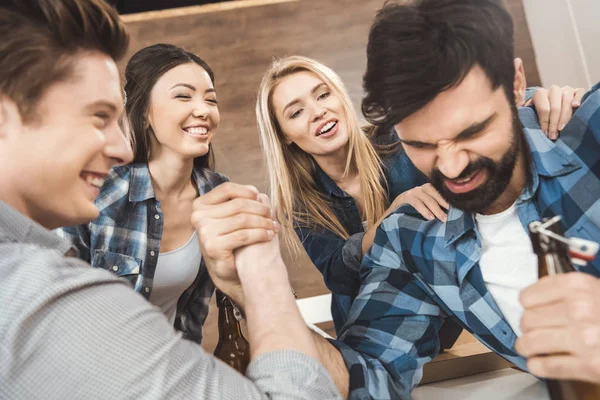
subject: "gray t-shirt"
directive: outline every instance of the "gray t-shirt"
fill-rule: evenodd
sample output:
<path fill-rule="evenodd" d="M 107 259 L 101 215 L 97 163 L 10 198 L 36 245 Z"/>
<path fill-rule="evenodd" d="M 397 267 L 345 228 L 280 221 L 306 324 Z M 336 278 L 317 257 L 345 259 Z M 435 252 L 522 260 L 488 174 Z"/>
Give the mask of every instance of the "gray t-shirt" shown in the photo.
<path fill-rule="evenodd" d="M 262 355 L 251 362 L 245 377 L 206 353 L 195 343 L 182 339 L 162 313 L 110 272 L 93 268 L 79 259 L 64 255 L 73 251 L 68 243 L 0 201 L 0 399 L 225 399 L 340 399 L 339 394 L 326 370 L 315 360 L 301 353 L 292 351 L 277 351 Z"/>

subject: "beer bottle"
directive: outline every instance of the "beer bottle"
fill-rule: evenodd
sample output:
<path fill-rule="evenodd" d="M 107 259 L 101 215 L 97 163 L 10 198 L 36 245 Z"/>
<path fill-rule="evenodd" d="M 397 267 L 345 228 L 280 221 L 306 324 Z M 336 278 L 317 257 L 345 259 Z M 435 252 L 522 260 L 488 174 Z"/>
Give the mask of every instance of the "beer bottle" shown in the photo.
<path fill-rule="evenodd" d="M 250 360 L 250 346 L 243 334 L 241 329 L 241 325 L 235 314 L 239 314 L 239 310 L 236 310 L 231 300 L 217 288 L 216 293 L 216 302 L 219 310 L 218 319 L 219 340 L 214 353 L 215 356 L 244 375 Z"/>
<path fill-rule="evenodd" d="M 539 278 L 549 275 L 568 273 L 579 273 L 574 267 L 569 256 L 569 245 L 563 241 L 557 239 L 556 237 L 564 237 L 564 233 L 560 221 L 560 217 L 556 217 L 551 220 L 547 219 L 533 222 L 529 225 L 529 231 L 533 249 L 538 257 L 538 270 Z M 579 381 L 551 380 L 547 380 L 547 387 L 551 400 L 596 400 L 600 399 L 600 386 L 591 383 Z M 538 229 L 544 225 L 542 232 Z M 550 231 L 550 235 L 543 232 Z"/>

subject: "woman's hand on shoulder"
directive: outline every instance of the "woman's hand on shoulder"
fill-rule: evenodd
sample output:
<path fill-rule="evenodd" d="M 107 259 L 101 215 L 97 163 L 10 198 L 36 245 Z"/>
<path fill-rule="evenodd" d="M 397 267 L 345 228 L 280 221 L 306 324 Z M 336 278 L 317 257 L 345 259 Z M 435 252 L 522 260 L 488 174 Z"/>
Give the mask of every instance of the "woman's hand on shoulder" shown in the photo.
<path fill-rule="evenodd" d="M 535 91 L 531 99 L 524 104 L 525 106 L 534 105 L 541 128 L 548 138 L 552 140 L 557 140 L 560 132 L 570 120 L 574 111 L 581 105 L 581 101 L 586 92 L 584 88 L 573 88 L 569 86 L 560 87 L 556 85 L 552 85 L 549 89 L 541 88 Z"/>
<path fill-rule="evenodd" d="M 449 204 L 430 183 L 425 184 L 406 191 L 397 196 L 388 209 L 386 214 L 389 214 L 404 204 L 409 204 L 415 208 L 422 216 L 428 220 L 432 220 L 436 218 L 443 222 L 446 222 L 447 218 L 446 210 L 449 208 Z"/>

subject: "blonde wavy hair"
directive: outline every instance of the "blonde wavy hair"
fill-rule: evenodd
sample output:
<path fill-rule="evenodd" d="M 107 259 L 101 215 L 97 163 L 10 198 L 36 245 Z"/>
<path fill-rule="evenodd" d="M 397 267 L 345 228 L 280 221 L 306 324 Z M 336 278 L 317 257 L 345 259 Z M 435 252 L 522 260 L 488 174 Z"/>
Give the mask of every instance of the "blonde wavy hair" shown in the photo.
<path fill-rule="evenodd" d="M 364 207 L 364 216 L 370 225 L 377 221 L 385 211 L 388 201 L 380 158 L 367 136 L 360 127 L 360 123 L 347 91 L 340 77 L 328 67 L 310 58 L 299 56 L 290 56 L 273 62 L 266 72 L 259 87 L 256 109 L 256 114 L 260 136 L 260 142 L 265 155 L 269 180 L 270 196 L 276 216 L 282 227 L 282 238 L 289 248 L 297 249 L 297 243 L 293 229 L 295 225 L 331 231 L 345 239 L 350 236 L 328 204 L 327 200 L 319 190 L 314 179 L 317 164 L 311 156 L 293 144 L 288 145 L 276 117 L 272 99 L 274 90 L 284 78 L 295 73 L 305 71 L 311 72 L 328 85 L 329 89 L 340 99 L 345 113 L 349 135 L 345 174 L 358 173 Z"/>

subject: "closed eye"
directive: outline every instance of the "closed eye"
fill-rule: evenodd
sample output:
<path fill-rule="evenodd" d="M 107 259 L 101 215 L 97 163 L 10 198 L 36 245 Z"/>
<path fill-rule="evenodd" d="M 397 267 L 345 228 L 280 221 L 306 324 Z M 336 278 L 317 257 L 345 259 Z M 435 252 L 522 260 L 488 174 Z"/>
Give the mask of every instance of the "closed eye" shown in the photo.
<path fill-rule="evenodd" d="M 419 142 L 403 141 L 402 140 L 403 145 L 411 147 L 415 149 L 433 149 L 437 146 L 436 145 L 428 143 Z"/>
<path fill-rule="evenodd" d="M 179 94 L 175 96 L 175 98 L 180 99 L 191 99 L 191 96 L 190 96 L 186 94 Z"/>
<path fill-rule="evenodd" d="M 329 98 L 330 92 L 325 92 L 321 94 L 317 97 L 317 100 L 322 100 L 327 98 L 328 96 Z"/>
<path fill-rule="evenodd" d="M 105 120 L 108 120 L 110 117 L 107 113 L 101 112 L 94 114 L 95 117 Z"/>
<path fill-rule="evenodd" d="M 98 112 L 93 115 L 94 120 L 93 124 L 99 129 L 103 129 L 108 125 L 111 118 L 111 115 L 105 112 Z"/>
<path fill-rule="evenodd" d="M 303 109 L 300 109 L 294 112 L 290 115 L 290 119 L 294 119 L 298 117 L 302 113 Z"/>

